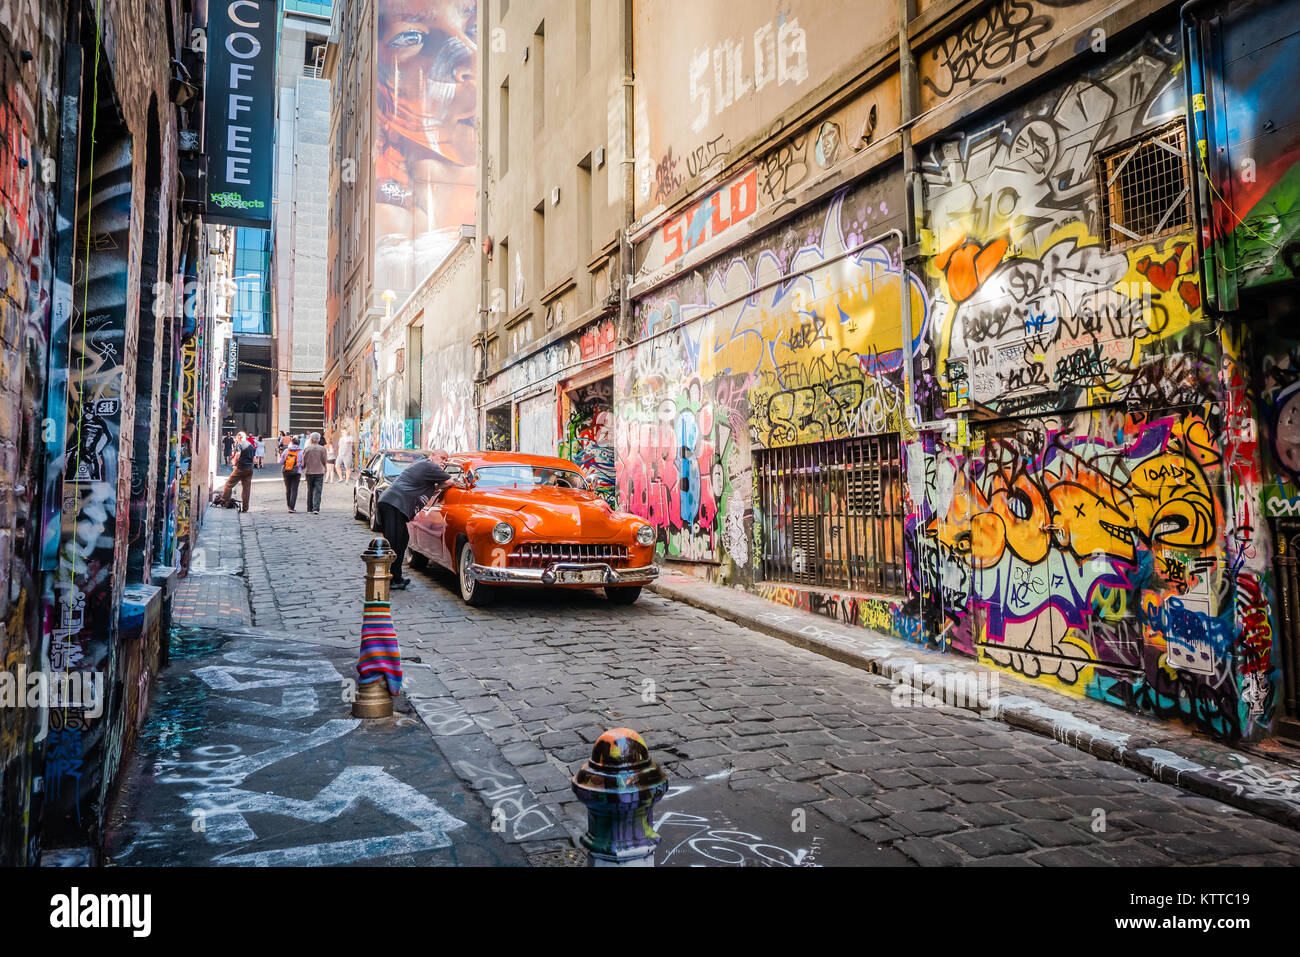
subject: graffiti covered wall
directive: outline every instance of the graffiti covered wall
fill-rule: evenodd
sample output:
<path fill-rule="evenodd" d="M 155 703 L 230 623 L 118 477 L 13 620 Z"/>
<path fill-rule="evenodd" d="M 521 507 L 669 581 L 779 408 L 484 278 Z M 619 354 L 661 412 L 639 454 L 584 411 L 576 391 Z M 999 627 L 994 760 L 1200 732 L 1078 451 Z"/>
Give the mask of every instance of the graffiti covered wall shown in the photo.
<path fill-rule="evenodd" d="M 479 447 L 477 417 L 474 406 L 474 382 L 478 369 L 478 351 L 470 344 L 477 332 L 479 295 L 476 251 L 470 244 L 460 244 L 440 267 L 425 289 L 418 290 L 412 297 L 409 309 L 423 309 L 422 418 L 426 447 L 468 452 Z"/>
<path fill-rule="evenodd" d="M 933 412 L 970 420 L 966 442 L 939 434 L 910 449 L 914 586 L 951 647 L 1065 690 L 1189 721 L 1219 736 L 1257 735 L 1271 721 L 1274 693 L 1266 531 L 1259 520 L 1260 458 L 1243 341 L 1204 316 L 1190 209 L 1172 209 L 1175 228 L 1151 240 L 1108 244 L 1096 186 L 1096 162 L 1107 150 L 1184 117 L 1177 35 L 1153 36 L 1104 65 L 1032 99 L 1012 114 L 934 144 L 925 157 L 926 204 L 939 252 L 929 263 L 936 297 L 927 364 L 935 373 L 918 388 Z"/>
<path fill-rule="evenodd" d="M 1178 34 L 1170 27 L 1100 56 L 1093 49 L 1057 80 L 1009 95 L 998 114 L 948 130 L 919 147 L 925 250 L 910 271 L 901 269 L 891 243 L 867 241 L 896 223 L 903 206 L 898 178 L 861 181 L 793 215 L 778 226 L 672 278 L 646 270 L 634 308 L 633 347 L 616 357 L 614 399 L 616 487 L 619 504 L 658 527 L 663 558 L 717 565 L 712 578 L 749 584 L 774 601 L 968 655 L 1055 688 L 1194 725 L 1224 739 L 1259 738 L 1275 720 L 1280 674 L 1274 650 L 1272 546 L 1267 518 L 1300 514 L 1300 354 L 1279 310 L 1263 332 L 1219 322 L 1205 311 L 1191 190 L 1169 189 L 1147 227 L 1123 235 L 1097 184 L 1104 170 L 1156 136 L 1181 136 L 1187 115 Z M 894 432 L 902 436 L 907 594 L 886 596 L 762 580 L 764 548 L 780 544 L 781 502 L 763 517 L 754 474 L 755 451 Z M 986 44 L 954 34 L 926 58 L 924 102 L 938 106 L 999 72 Z M 992 4 L 979 16 L 1004 17 L 1002 63 L 1047 61 L 1032 33 L 1053 17 L 1077 25 L 1094 4 Z M 899 276 L 907 276 L 918 423 L 907 422 Z M 745 169 L 697 202 L 706 213 L 732 212 L 745 197 Z M 677 255 L 672 231 L 655 229 L 636 252 L 638 263 Z"/>
<path fill-rule="evenodd" d="M 66 299 L 56 318 L 51 312 L 55 187 L 37 175 L 44 157 L 56 154 L 60 122 L 56 92 L 60 22 L 31 0 L 8 4 L 0 17 L 0 579 L 0 668 L 10 676 L 42 670 L 44 609 L 48 598 L 36 573 L 43 560 L 42 515 L 58 514 L 57 481 L 47 481 L 45 452 L 57 444 L 41 423 L 46 393 L 46 359 L 51 335 L 67 329 Z M 0 710 L 0 805 L 6 812 L 0 820 L 0 867 L 36 864 L 39 847 L 41 748 L 37 740 L 43 714 L 39 709 L 16 707 L 8 700 Z"/>
<path fill-rule="evenodd" d="M 839 193 L 776 229 L 636 301 L 634 317 L 637 344 L 617 357 L 615 367 L 615 449 L 618 498 L 621 506 L 657 526 L 665 557 L 717 563 L 742 580 L 751 580 L 756 557 L 752 447 L 773 448 L 901 429 L 902 392 L 901 272 L 895 244 L 872 241 L 897 224 L 902 205 L 898 179 L 885 177 Z M 920 342 L 927 324 L 929 300 L 919 276 L 908 274 L 913 344 Z"/>

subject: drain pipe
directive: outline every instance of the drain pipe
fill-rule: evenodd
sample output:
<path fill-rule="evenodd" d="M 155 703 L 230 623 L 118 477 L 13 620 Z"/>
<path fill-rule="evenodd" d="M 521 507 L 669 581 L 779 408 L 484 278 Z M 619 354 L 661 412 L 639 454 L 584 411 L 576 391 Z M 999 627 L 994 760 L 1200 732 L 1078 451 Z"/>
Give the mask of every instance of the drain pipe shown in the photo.
<path fill-rule="evenodd" d="M 634 49 L 633 32 L 634 0 L 622 0 L 620 20 L 621 73 L 623 117 L 622 122 L 623 156 L 619 159 L 623 182 L 622 226 L 619 235 L 619 294 L 617 340 L 626 342 L 631 339 L 629 293 L 632 282 L 634 268 L 632 247 L 629 234 L 635 216 L 634 73 Z"/>
<path fill-rule="evenodd" d="M 905 248 L 916 243 L 919 232 L 923 202 L 912 142 L 911 123 L 915 117 L 916 65 L 910 46 L 909 24 L 916 0 L 897 0 L 900 90 L 900 147 L 903 160 L 906 209 L 905 239 L 899 245 Z M 904 407 L 907 424 L 914 429 L 919 420 L 914 399 L 913 343 L 910 286 L 904 253 L 900 247 L 901 318 L 903 323 L 903 359 Z"/>
<path fill-rule="evenodd" d="M 487 231 L 488 186 L 486 180 L 488 135 L 480 128 L 477 164 L 479 181 L 476 238 L 481 236 L 478 251 L 480 261 L 479 348 L 478 366 L 474 371 L 474 388 L 477 393 L 475 407 L 475 447 L 483 447 L 482 410 L 482 397 L 485 390 L 488 365 L 487 333 L 491 314 L 490 266 L 487 243 L 492 240 Z M 488 84 L 480 81 L 478 89 L 478 117 L 488 117 Z M 478 54 L 481 58 L 479 77 L 488 77 L 488 60 L 491 44 L 479 42 Z M 480 38 L 487 34 L 488 4 L 481 4 L 478 9 L 478 29 Z"/>

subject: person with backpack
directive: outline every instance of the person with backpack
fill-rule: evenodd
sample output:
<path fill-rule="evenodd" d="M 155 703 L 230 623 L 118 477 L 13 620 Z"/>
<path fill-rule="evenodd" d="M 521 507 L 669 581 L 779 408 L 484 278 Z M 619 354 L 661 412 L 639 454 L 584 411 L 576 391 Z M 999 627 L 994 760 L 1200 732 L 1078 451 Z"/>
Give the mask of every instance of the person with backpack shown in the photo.
<path fill-rule="evenodd" d="M 282 466 L 288 511 L 293 514 L 296 510 L 296 505 L 303 466 L 302 450 L 294 436 L 286 436 L 287 444 L 280 453 L 279 460 Z"/>

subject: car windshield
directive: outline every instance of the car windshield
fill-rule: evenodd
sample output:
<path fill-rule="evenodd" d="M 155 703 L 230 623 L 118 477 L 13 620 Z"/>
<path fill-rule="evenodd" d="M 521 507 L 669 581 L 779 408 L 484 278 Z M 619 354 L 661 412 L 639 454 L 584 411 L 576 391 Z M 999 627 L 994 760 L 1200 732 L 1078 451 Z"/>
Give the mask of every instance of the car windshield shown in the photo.
<path fill-rule="evenodd" d="M 481 467 L 474 472 L 476 485 L 488 487 L 513 486 L 535 487 L 544 486 L 578 489 L 587 489 L 586 481 L 579 472 L 565 469 L 519 465 Z"/>
<path fill-rule="evenodd" d="M 382 467 L 384 476 L 388 478 L 394 478 L 412 464 L 426 457 L 415 453 L 395 453 L 384 456 Z"/>

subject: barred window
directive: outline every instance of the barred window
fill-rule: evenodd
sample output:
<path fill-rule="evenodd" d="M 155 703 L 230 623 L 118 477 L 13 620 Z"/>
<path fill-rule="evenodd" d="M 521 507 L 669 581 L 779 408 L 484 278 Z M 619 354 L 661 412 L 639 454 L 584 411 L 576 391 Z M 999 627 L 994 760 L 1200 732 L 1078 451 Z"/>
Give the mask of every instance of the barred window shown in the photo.
<path fill-rule="evenodd" d="M 1192 221 L 1186 135 L 1182 121 L 1176 121 L 1140 137 L 1121 144 L 1099 155 L 1096 166 L 1102 231 L 1107 249 L 1145 242 L 1190 228 Z"/>
<path fill-rule="evenodd" d="M 892 434 L 754 451 L 760 496 L 762 544 L 762 574 L 765 581 L 898 594 L 905 592 L 902 480 L 898 434 Z"/>

